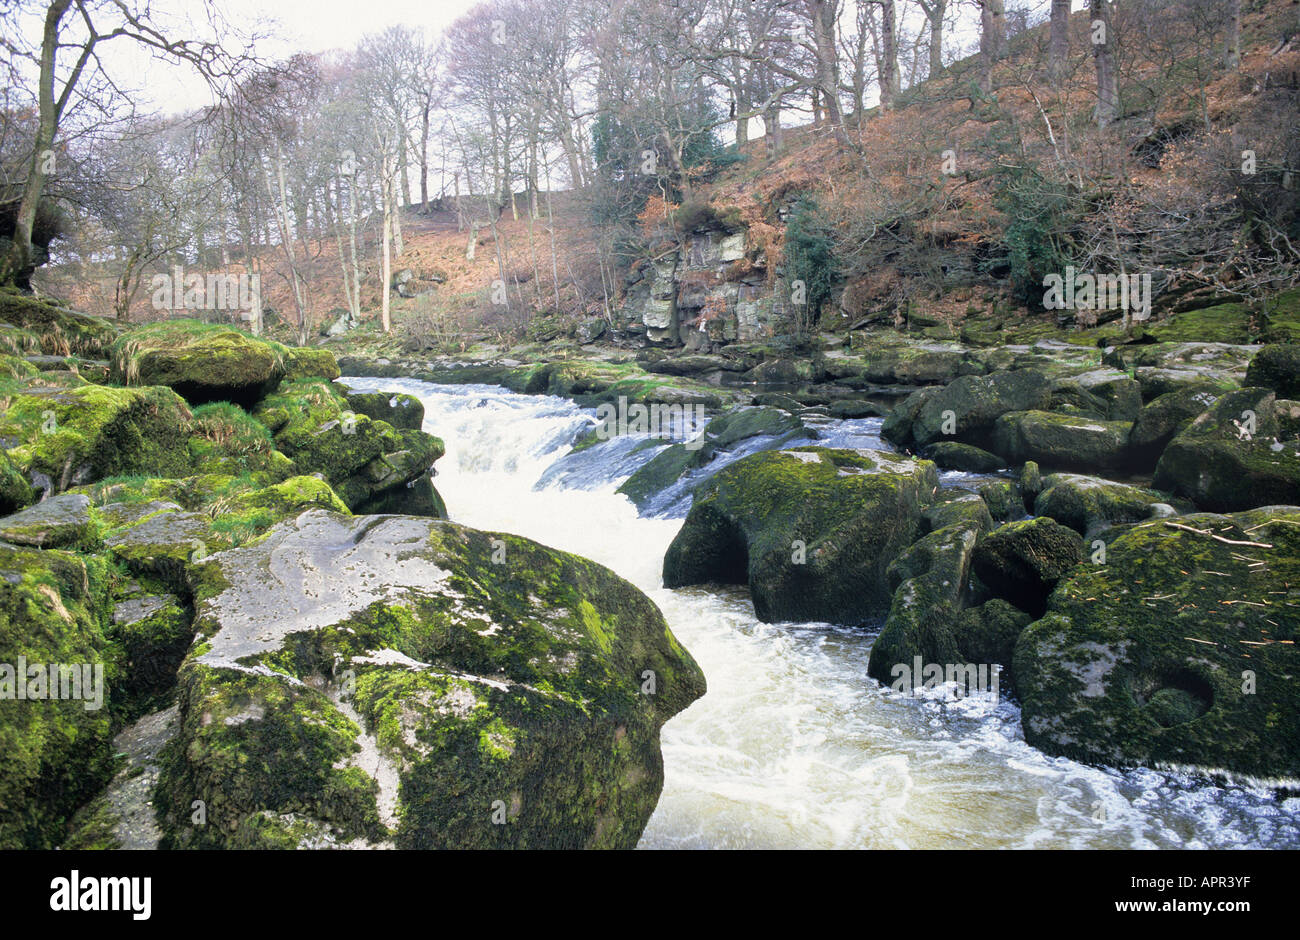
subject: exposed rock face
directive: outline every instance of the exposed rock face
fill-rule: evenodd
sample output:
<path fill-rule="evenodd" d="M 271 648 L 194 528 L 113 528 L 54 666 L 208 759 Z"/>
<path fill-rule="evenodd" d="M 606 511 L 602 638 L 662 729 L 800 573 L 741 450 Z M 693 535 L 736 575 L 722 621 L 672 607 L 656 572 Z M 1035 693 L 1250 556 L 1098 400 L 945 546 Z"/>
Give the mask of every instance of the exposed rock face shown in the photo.
<path fill-rule="evenodd" d="M 727 467 L 698 487 L 688 518 L 664 558 L 664 581 L 669 588 L 701 583 L 749 583 L 759 619 L 859 623 L 888 609 L 892 592 L 885 573 L 891 561 L 921 533 L 921 514 L 938 487 L 937 470 L 929 461 L 914 461 L 878 451 L 801 447 L 752 455 Z"/>
<path fill-rule="evenodd" d="M 1247 388 L 1226 394 L 1173 439 L 1164 452 L 1155 470 L 1154 485 L 1193 500 L 1199 507 L 1213 511 L 1229 511 L 1274 504 L 1300 504 L 1300 409 L 1293 403 L 1279 401 L 1270 389 Z"/>
<path fill-rule="evenodd" d="M 657 734 L 662 723 L 704 693 L 704 678 L 646 596 L 599 565 L 514 536 L 490 534 L 416 517 L 350 518 L 314 510 L 276 528 L 259 544 L 214 555 L 199 570 L 196 618 L 201 640 L 181 670 L 181 742 L 163 772 L 167 844 L 201 846 L 287 846 L 327 834 L 338 841 L 416 848 L 519 847 L 523 848 L 634 847 L 654 807 L 663 781 Z M 206 800 L 207 826 L 190 826 L 190 802 Z"/>
<path fill-rule="evenodd" d="M 1046 615 L 1023 632 L 1014 653 L 1026 741 L 1050 753 L 1105 765 L 1195 765 L 1266 777 L 1300 775 L 1300 685 L 1294 680 L 1300 659 L 1300 507 L 1272 507 L 1226 516 L 1203 514 L 1137 524 L 1110 543 L 1106 565 L 1081 564 L 1053 592 Z"/>
<path fill-rule="evenodd" d="M 707 350 L 726 342 L 747 342 L 761 338 L 784 307 L 774 299 L 782 293 L 769 287 L 763 255 L 747 256 L 745 231 L 725 231 L 714 228 L 689 233 L 683 250 L 674 250 L 629 273 L 623 307 L 612 327 L 618 333 L 642 338 L 652 346 L 683 346 L 691 350 Z"/>

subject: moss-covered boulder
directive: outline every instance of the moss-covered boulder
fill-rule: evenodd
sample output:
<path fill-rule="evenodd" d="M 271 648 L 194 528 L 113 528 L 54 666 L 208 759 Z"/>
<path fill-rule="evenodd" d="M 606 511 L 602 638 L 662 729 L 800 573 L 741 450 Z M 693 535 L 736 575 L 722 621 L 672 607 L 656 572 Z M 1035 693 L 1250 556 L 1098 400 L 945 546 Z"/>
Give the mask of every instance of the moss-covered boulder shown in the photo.
<path fill-rule="evenodd" d="M 798 417 L 775 407 L 739 408 L 715 418 L 706 425 L 699 440 L 669 445 L 629 476 L 616 491 L 627 496 L 640 509 L 645 508 L 655 496 L 670 487 L 689 471 L 704 467 L 712 461 L 718 452 L 732 449 L 741 442 L 762 436 L 772 436 L 771 447 L 778 448 L 798 439 L 807 439 L 815 436 Z"/>
<path fill-rule="evenodd" d="M 1050 399 L 1050 381 L 1037 370 L 1018 370 L 985 376 L 968 376 L 957 379 L 937 394 L 926 398 L 922 403 L 912 424 L 911 438 L 920 447 L 946 438 L 969 443 L 982 443 L 998 418 L 1009 412 L 1024 412 L 1046 407 Z"/>
<path fill-rule="evenodd" d="M 361 414 L 375 420 L 385 421 L 395 428 L 420 430 L 423 426 L 425 411 L 423 404 L 417 397 L 408 394 L 380 392 L 363 392 L 346 394 L 347 406 L 357 414 Z"/>
<path fill-rule="evenodd" d="M 1193 500 L 1200 508 L 1212 511 L 1230 511 L 1275 504 L 1300 504 L 1300 440 L 1291 424 L 1289 407 L 1283 408 L 1270 389 L 1247 388 L 1226 394 L 1171 441 L 1158 461 L 1152 485 Z"/>
<path fill-rule="evenodd" d="M 65 493 L 50 498 L 0 520 L 0 540 L 18 545 L 40 548 L 66 548 L 92 552 L 101 546 L 103 525 L 90 499 L 82 494 Z"/>
<path fill-rule="evenodd" d="M 1205 514 L 1138 524 L 1110 543 L 1106 564 L 1075 567 L 1052 595 L 1046 615 L 1022 633 L 1014 653 L 1026 741 L 1050 753 L 1104 765 L 1193 765 L 1264 777 L 1296 777 L 1300 772 L 1300 652 L 1300 508 L 1273 507 L 1226 516 Z"/>
<path fill-rule="evenodd" d="M 1113 422 L 1040 411 L 1024 411 L 1002 415 L 994 424 L 990 448 L 1011 463 L 1035 462 L 1052 468 L 1085 472 L 1120 468 L 1125 462 L 1130 423 Z"/>
<path fill-rule="evenodd" d="M 1169 442 L 1216 402 L 1222 393 L 1212 385 L 1198 383 L 1187 385 L 1156 397 L 1143 407 L 1138 414 L 1129 435 L 1128 458 L 1131 467 L 1144 471 L 1152 470 Z"/>
<path fill-rule="evenodd" d="M 1035 499 L 1034 514 L 1050 518 L 1088 537 L 1114 525 L 1136 522 L 1155 516 L 1171 515 L 1176 508 L 1170 505 L 1171 496 L 1153 490 L 1120 483 L 1096 477 L 1071 474 L 1051 474 L 1043 479 L 1043 489 Z"/>
<path fill-rule="evenodd" d="M 995 595 L 1030 613 L 1041 614 L 1048 596 L 1062 576 L 1081 561 L 1083 554 L 1082 540 L 1077 533 L 1048 518 L 1035 518 L 1004 524 L 983 539 L 975 549 L 972 559 L 973 570 L 985 586 Z"/>
<path fill-rule="evenodd" d="M 938 441 L 924 448 L 921 452 L 924 457 L 932 461 L 941 469 L 977 473 L 991 473 L 1006 466 L 1006 461 L 996 455 L 977 447 L 952 441 Z"/>
<path fill-rule="evenodd" d="M 976 488 L 981 499 L 985 503 L 992 518 L 1000 523 L 1017 519 L 1024 515 L 1023 495 L 1015 483 L 1009 480 L 992 480 L 981 482 Z"/>
<path fill-rule="evenodd" d="M 1300 346 L 1289 343 L 1265 346 L 1252 359 L 1246 373 L 1244 384 L 1249 387 L 1261 387 L 1273 390 L 1280 399 L 1300 399 Z"/>
<path fill-rule="evenodd" d="M 953 630 L 962 661 L 974 664 L 999 665 L 1001 669 L 999 676 L 999 689 L 1012 693 L 1017 693 L 1014 665 L 1015 646 L 1020 635 L 1035 618 L 1004 600 L 995 597 L 978 606 L 966 608 L 957 617 Z"/>
<path fill-rule="evenodd" d="M 749 584 L 758 618 L 768 622 L 785 620 L 859 623 L 886 611 L 893 593 L 885 575 L 890 562 L 921 533 L 921 514 L 939 487 L 935 465 L 876 451 L 802 447 L 754 454 L 728 466 L 697 488 L 690 513 L 664 559 L 664 580 L 667 587 L 714 582 Z"/>
<path fill-rule="evenodd" d="M 1142 406 L 1141 385 L 1126 373 L 1110 369 L 1101 369 L 1057 379 L 1053 384 L 1050 410 L 1103 420 L 1133 422 Z"/>
<path fill-rule="evenodd" d="M 253 415 L 272 432 L 275 446 L 291 460 L 298 475 L 321 474 L 353 512 L 366 511 L 391 492 L 395 500 L 409 487 L 426 477 L 445 450 L 442 440 L 418 429 L 395 429 L 391 424 L 352 411 L 343 392 L 332 383 L 309 378 L 288 383 L 261 402 Z M 405 511 L 418 511 L 413 501 Z"/>
<path fill-rule="evenodd" d="M 37 497 L 37 493 L 31 484 L 9 458 L 8 453 L 0 449 L 0 514 L 8 514 L 32 503 Z"/>
<path fill-rule="evenodd" d="M 0 750 L 5 760 L 5 772 L 0 775 L 0 848 L 54 848 L 62 839 L 67 820 L 111 776 L 110 690 L 118 671 L 117 652 L 104 634 L 110 572 L 103 561 L 58 550 L 22 548 L 0 542 Z M 49 667 L 57 667 L 52 684 Z"/>
<path fill-rule="evenodd" d="M 942 392 L 941 388 L 932 387 L 921 389 L 912 393 L 896 405 L 884 421 L 881 428 L 881 438 L 897 446 L 907 448 L 915 445 L 913 426 L 924 405 Z"/>
<path fill-rule="evenodd" d="M 24 339 L 14 344 L 27 351 L 39 351 L 48 355 L 66 356 L 72 354 L 96 357 L 105 355 L 117 337 L 117 332 L 112 323 L 101 318 L 75 312 L 11 287 L 0 287 L 0 320 L 34 338 L 34 342 Z"/>
<path fill-rule="evenodd" d="M 887 575 L 895 589 L 890 609 L 881 632 L 872 646 L 868 667 L 868 674 L 884 684 L 891 684 L 896 677 L 896 667 L 902 666 L 913 672 L 912 664 L 919 658 L 923 664 L 959 664 L 962 660 L 955 629 L 960 611 L 973 551 L 980 533 L 978 526 L 970 523 L 957 523 L 934 531 L 918 540 L 889 565 Z"/>
<path fill-rule="evenodd" d="M 192 471 L 187 446 L 193 416 L 183 400 L 168 388 L 116 388 L 88 385 L 69 389 L 33 389 L 12 395 L 8 408 L 0 412 L 0 444 L 7 448 L 9 459 L 35 488 L 46 493 L 59 493 L 70 487 L 117 475 L 136 474 L 184 476 Z"/>
<path fill-rule="evenodd" d="M 704 692 L 704 676 L 673 637 L 656 607 L 633 586 L 592 562 L 518 538 L 412 517 L 356 518 L 315 510 L 277 527 L 259 544 L 214 555 L 198 571 L 196 615 L 200 636 L 180 672 L 180 733 L 165 759 L 160 794 L 166 846 L 289 847 L 322 843 L 428 848 L 632 848 L 653 810 L 663 781 L 658 739 L 661 724 Z M 205 804 L 205 825 L 192 823 L 193 800 Z"/>
<path fill-rule="evenodd" d="M 193 405 L 219 401 L 233 402 L 245 407 L 252 407 L 280 383 L 284 373 L 284 349 L 231 327 L 190 320 L 166 320 L 133 329 L 118 339 L 111 352 L 114 378 L 128 385 L 161 385 L 170 387 Z"/>
<path fill-rule="evenodd" d="M 332 351 L 317 347 L 285 347 L 282 353 L 284 380 L 289 381 L 301 378 L 322 378 L 331 381 L 340 377 L 340 368 Z"/>
<path fill-rule="evenodd" d="M 253 474 L 267 481 L 281 481 L 295 472 L 294 463 L 276 448 L 270 431 L 241 408 L 229 402 L 216 402 L 196 407 L 193 412 L 192 434 L 188 446 L 191 461 L 199 472 L 230 475 Z"/>

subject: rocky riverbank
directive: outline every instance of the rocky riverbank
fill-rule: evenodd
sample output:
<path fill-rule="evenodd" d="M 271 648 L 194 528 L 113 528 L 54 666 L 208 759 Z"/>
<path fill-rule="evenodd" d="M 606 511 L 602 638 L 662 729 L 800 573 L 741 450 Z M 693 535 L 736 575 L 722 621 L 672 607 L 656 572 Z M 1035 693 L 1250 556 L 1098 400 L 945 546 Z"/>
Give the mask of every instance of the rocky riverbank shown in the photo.
<path fill-rule="evenodd" d="M 13 341 L 1 355 L 0 664 L 82 664 L 102 677 L 102 707 L 39 687 L 10 669 L 0 726 L 15 768 L 0 787 L 0 846 L 633 847 L 664 782 L 658 729 L 704 692 L 704 676 L 643 593 L 599 565 L 518 537 L 452 525 L 430 474 L 444 443 L 424 430 L 423 405 L 410 395 L 349 391 L 339 373 L 498 385 L 584 404 L 704 409 L 697 438 L 649 441 L 621 491 L 645 509 L 674 487 L 691 493 L 689 514 L 663 560 L 664 585 L 746 584 L 759 619 L 880 626 L 862 682 L 893 686 L 914 664 L 1001 669 L 1001 689 L 1021 702 L 1026 740 L 1043 751 L 1103 765 L 1190 766 L 1266 779 L 1300 776 L 1296 643 L 1300 610 L 1300 365 L 1292 347 L 1170 341 L 1097 348 L 1051 338 L 1024 345 L 976 346 L 884 334 L 864 347 L 833 338 L 796 353 L 778 344 L 729 344 L 715 351 L 533 350 L 466 359 L 344 355 L 288 347 L 226 327 L 177 320 L 125 331 L 13 294 L 0 309 Z M 881 434 L 877 447 L 835 446 L 846 428 Z M 574 456 L 614 445 L 604 434 L 575 437 Z M 139 802 L 147 796 L 158 812 L 147 826 Z"/>

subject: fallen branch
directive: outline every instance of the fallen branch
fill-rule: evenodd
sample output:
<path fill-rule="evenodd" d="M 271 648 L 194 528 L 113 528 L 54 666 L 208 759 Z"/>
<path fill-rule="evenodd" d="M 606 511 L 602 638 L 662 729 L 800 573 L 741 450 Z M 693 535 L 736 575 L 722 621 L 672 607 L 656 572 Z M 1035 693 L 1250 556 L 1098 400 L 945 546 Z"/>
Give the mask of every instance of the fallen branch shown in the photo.
<path fill-rule="evenodd" d="M 1210 537 L 1224 544 L 1241 546 L 1256 547 L 1271 549 L 1274 545 L 1250 541 L 1232 540 L 1210 532 L 1167 521 L 1165 525 L 1172 528 Z"/>

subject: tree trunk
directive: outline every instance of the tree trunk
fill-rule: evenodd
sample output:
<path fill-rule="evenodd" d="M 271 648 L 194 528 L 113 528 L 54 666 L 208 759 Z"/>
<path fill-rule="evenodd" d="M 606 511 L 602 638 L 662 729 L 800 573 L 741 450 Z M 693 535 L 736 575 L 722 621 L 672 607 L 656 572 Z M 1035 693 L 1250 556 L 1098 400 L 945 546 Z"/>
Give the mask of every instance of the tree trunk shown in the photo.
<path fill-rule="evenodd" d="M 1096 70 L 1098 100 L 1096 114 L 1097 126 L 1103 129 L 1115 120 L 1118 114 L 1118 100 L 1117 79 L 1110 14 L 1110 4 L 1105 0 L 1090 0 L 1090 10 L 1094 61 Z"/>
<path fill-rule="evenodd" d="M 990 92 L 993 86 L 992 70 L 994 63 L 1002 57 L 1005 38 L 1005 12 L 1003 0 L 980 0 L 981 26 L 980 52 L 982 71 L 980 86 L 985 93 Z"/>
<path fill-rule="evenodd" d="M 24 289 L 30 288 L 30 276 L 35 267 L 33 261 L 33 234 L 39 205 L 47 177 L 45 153 L 52 150 L 58 124 L 59 108 L 54 95 L 56 56 L 59 43 L 60 24 L 73 0 L 54 0 L 47 9 L 41 48 L 38 102 L 38 120 L 29 171 L 16 217 L 9 257 L 0 269 L 0 283 L 12 283 Z"/>
<path fill-rule="evenodd" d="M 881 59 L 878 70 L 879 77 L 881 109 L 886 111 L 892 109 L 900 89 L 897 47 L 895 0 L 880 0 L 882 11 L 882 38 Z"/>
<path fill-rule="evenodd" d="M 1071 0 L 1052 0 L 1050 28 L 1049 53 L 1047 72 L 1050 81 L 1059 82 L 1064 78 L 1069 51 L 1069 40 L 1068 31 Z"/>
<path fill-rule="evenodd" d="M 1241 0 L 1231 0 L 1226 24 L 1225 67 L 1230 70 L 1239 68 L 1241 55 L 1240 43 L 1241 33 Z"/>
<path fill-rule="evenodd" d="M 929 25 L 929 69 L 928 78 L 934 78 L 943 72 L 943 24 L 947 0 L 935 0 L 926 11 Z"/>

